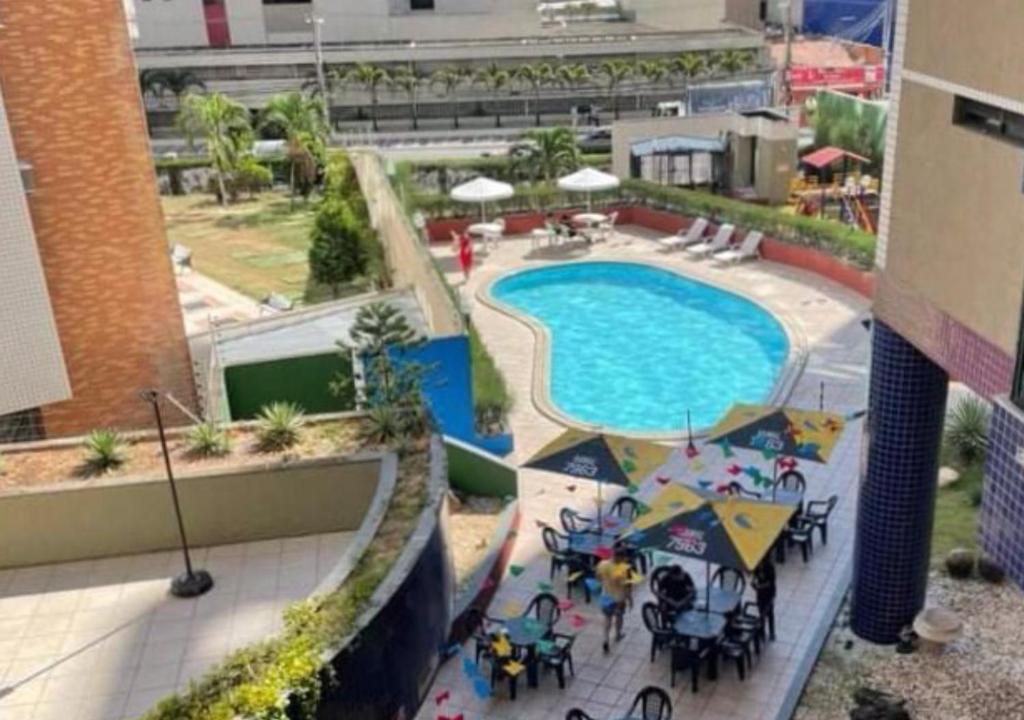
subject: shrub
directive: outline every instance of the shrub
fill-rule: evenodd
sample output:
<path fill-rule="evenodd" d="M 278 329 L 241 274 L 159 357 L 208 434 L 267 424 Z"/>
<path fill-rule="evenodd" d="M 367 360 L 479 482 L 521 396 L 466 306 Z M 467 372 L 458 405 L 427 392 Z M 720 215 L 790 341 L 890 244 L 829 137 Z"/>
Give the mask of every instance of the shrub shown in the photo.
<path fill-rule="evenodd" d="M 305 421 L 303 412 L 296 404 L 285 402 L 277 402 L 264 406 L 257 417 L 256 433 L 259 450 L 266 452 L 278 452 L 291 448 L 299 442 L 301 431 Z"/>
<path fill-rule="evenodd" d="M 974 396 L 965 396 L 959 400 L 947 414 L 945 432 L 945 439 L 961 462 L 969 464 L 979 461 L 984 457 L 988 446 L 988 432 L 990 409 L 986 402 Z"/>
<path fill-rule="evenodd" d="M 230 451 L 230 437 L 225 429 L 213 422 L 206 422 L 195 426 L 188 432 L 187 441 L 190 454 L 200 457 L 215 457 L 227 455 Z"/>
<path fill-rule="evenodd" d="M 86 452 L 86 467 L 93 472 L 102 472 L 119 467 L 125 462 L 126 457 L 124 440 L 119 433 L 110 429 L 95 429 L 89 433 L 84 443 Z"/>
<path fill-rule="evenodd" d="M 983 494 L 983 490 L 981 486 L 971 488 L 969 492 L 968 499 L 971 507 L 976 508 L 982 504 Z"/>
<path fill-rule="evenodd" d="M 367 231 L 344 200 L 329 198 L 323 202 L 317 212 L 311 233 L 312 241 L 308 256 L 311 275 L 315 281 L 330 287 L 336 299 L 342 284 L 366 273 L 369 266 L 371 255 L 370 247 L 371 239 Z"/>
<path fill-rule="evenodd" d="M 393 442 L 401 436 L 403 431 L 401 413 L 394 405 L 381 405 L 372 408 L 369 412 L 367 419 L 367 435 L 370 440 L 378 444 L 387 445 Z"/>
<path fill-rule="evenodd" d="M 958 579 L 965 579 L 971 576 L 973 572 L 975 564 L 975 556 L 974 552 L 966 549 L 959 548 L 951 551 L 946 557 L 945 564 L 948 572 L 951 577 Z"/>
<path fill-rule="evenodd" d="M 248 155 L 240 161 L 229 181 L 229 193 L 233 198 L 245 191 L 251 197 L 262 191 L 268 189 L 272 186 L 273 176 L 271 169 L 258 161 L 255 157 Z"/>
<path fill-rule="evenodd" d="M 983 579 L 991 583 L 996 584 L 1002 583 L 1005 578 L 1005 572 L 995 561 L 987 556 L 983 555 L 977 559 L 977 568 L 979 576 Z"/>

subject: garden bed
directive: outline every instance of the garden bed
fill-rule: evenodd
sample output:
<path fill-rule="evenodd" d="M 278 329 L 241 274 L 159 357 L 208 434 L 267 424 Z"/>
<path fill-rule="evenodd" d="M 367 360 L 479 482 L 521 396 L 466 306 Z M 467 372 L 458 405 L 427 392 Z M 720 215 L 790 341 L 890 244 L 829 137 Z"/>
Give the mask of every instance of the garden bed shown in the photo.
<path fill-rule="evenodd" d="M 500 524 L 504 503 L 500 498 L 476 496 L 470 495 L 459 501 L 452 501 L 449 519 L 451 531 L 450 542 L 453 553 L 457 582 L 460 588 L 469 580 L 487 555 L 491 548 L 490 543 Z"/>

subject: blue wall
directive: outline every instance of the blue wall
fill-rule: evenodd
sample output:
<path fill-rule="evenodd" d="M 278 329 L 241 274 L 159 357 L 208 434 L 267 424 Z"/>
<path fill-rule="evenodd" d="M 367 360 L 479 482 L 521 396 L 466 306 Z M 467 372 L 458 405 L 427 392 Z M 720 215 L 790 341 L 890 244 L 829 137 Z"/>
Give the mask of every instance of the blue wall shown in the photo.
<path fill-rule="evenodd" d="M 840 37 L 881 47 L 886 1 L 882 0 L 805 0 L 804 11 L 804 31 L 808 33 Z"/>

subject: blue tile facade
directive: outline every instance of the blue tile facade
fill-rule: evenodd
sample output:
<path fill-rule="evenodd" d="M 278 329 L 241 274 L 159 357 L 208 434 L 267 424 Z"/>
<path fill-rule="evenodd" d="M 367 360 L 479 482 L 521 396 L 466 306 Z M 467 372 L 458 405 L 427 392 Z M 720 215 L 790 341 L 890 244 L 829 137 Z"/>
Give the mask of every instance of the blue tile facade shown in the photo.
<path fill-rule="evenodd" d="M 851 626 L 858 636 L 877 643 L 895 643 L 900 630 L 911 622 L 925 601 L 938 468 L 948 384 L 947 373 L 884 323 L 876 320 L 873 337 L 868 420 L 866 427 L 867 461 L 862 467 L 855 546 Z"/>
<path fill-rule="evenodd" d="M 985 552 L 1000 565 L 1018 585 L 1024 587 L 1024 467 L 1018 457 L 1024 447 L 1024 413 L 1003 396 L 995 401 L 989 434 L 990 444 L 986 460 L 985 481 L 980 520 L 980 539 Z"/>

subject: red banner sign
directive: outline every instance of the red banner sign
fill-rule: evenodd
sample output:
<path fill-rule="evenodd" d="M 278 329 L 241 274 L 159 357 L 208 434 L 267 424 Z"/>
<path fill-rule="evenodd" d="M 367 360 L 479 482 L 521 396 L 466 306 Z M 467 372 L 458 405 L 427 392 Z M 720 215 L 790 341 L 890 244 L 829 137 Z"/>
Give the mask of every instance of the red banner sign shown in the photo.
<path fill-rule="evenodd" d="M 882 67 L 877 65 L 862 66 L 835 68 L 829 68 L 798 66 L 791 68 L 790 75 L 790 81 L 793 88 L 860 87 L 871 89 L 881 87 L 883 75 Z"/>

